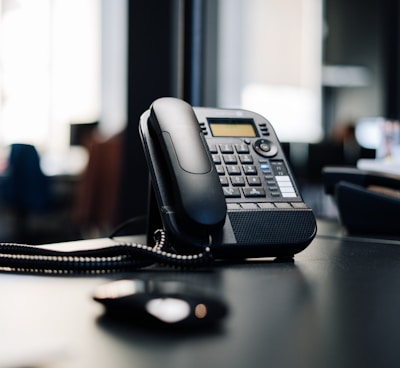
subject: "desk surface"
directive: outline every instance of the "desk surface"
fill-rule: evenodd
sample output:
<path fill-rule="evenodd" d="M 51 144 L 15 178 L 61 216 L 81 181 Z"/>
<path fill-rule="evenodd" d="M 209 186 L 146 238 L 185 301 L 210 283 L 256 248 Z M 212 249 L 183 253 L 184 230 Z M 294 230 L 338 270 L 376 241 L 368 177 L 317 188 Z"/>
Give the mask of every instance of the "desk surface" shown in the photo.
<path fill-rule="evenodd" d="M 335 224 L 319 222 L 319 234 L 308 248 L 296 256 L 294 264 L 259 261 L 237 264 L 219 265 L 211 269 L 186 272 L 153 270 L 97 277 L 65 277 L 0 274 L 0 329 L 1 333 L 0 356 L 0 367 L 29 366 L 44 362 L 46 367 L 102 368 L 137 367 L 190 368 L 205 367 L 286 367 L 306 368 L 319 367 L 400 367 L 400 317 L 400 242 L 389 242 L 344 238 Z M 220 330 L 198 333 L 178 334 L 125 326 L 100 318 L 104 310 L 91 297 L 95 287 L 110 280 L 126 277 L 146 279 L 185 280 L 206 288 L 217 289 L 229 304 L 230 313 Z"/>

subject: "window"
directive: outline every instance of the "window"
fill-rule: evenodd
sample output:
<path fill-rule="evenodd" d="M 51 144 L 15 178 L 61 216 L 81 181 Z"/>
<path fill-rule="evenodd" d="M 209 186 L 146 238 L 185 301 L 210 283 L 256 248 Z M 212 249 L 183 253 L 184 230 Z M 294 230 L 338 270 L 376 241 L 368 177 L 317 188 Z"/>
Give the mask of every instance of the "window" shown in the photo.
<path fill-rule="evenodd" d="M 67 149 L 69 142 L 69 123 L 74 122 L 90 122 L 98 119 L 100 111 L 101 75 L 100 55 L 101 36 L 100 27 L 101 9 L 100 0 L 0 0 L 0 144 L 4 146 L 14 142 L 34 143 L 41 151 L 61 151 Z"/>

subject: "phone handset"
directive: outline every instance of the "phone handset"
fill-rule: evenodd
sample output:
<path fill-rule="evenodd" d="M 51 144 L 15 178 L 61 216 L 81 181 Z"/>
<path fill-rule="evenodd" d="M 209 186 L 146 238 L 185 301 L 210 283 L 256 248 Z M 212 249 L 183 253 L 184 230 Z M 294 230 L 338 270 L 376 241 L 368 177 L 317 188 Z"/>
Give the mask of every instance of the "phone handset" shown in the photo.
<path fill-rule="evenodd" d="M 199 126 L 197 119 L 191 106 L 182 100 L 167 97 L 154 101 L 150 109 L 150 114 L 148 122 L 149 130 L 156 135 L 156 139 L 159 143 L 171 177 L 171 183 L 177 214 L 177 219 L 192 232 L 211 233 L 221 228 L 224 224 L 227 210 L 226 202 L 218 176 L 210 156 L 208 148 Z"/>

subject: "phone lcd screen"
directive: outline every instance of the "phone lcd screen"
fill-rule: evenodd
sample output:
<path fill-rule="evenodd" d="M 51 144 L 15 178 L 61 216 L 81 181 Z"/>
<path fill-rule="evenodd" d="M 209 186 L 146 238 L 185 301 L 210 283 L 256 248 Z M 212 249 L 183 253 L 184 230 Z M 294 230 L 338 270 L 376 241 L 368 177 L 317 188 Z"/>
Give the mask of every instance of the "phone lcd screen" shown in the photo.
<path fill-rule="evenodd" d="M 208 118 L 208 120 L 212 135 L 215 137 L 256 137 L 257 135 L 254 127 L 254 123 L 252 119 L 228 119 Z"/>

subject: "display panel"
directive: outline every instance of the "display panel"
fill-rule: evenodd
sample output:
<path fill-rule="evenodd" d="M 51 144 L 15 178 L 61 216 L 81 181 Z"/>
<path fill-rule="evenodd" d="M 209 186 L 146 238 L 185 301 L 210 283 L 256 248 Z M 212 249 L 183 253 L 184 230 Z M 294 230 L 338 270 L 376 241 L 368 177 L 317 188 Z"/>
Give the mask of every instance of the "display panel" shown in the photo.
<path fill-rule="evenodd" d="M 211 118 L 207 118 L 212 135 L 216 137 L 256 137 L 257 135 L 254 125 L 254 121 L 251 119 L 227 119 Z"/>

